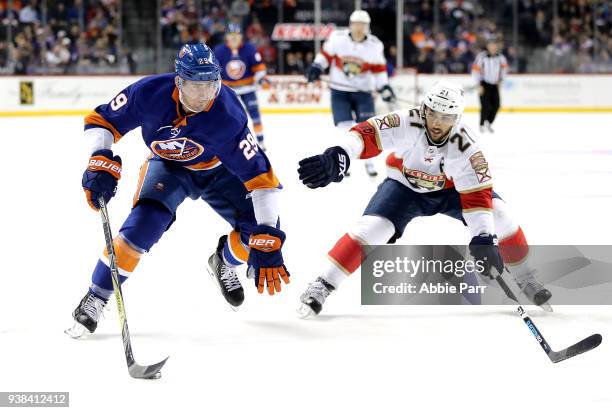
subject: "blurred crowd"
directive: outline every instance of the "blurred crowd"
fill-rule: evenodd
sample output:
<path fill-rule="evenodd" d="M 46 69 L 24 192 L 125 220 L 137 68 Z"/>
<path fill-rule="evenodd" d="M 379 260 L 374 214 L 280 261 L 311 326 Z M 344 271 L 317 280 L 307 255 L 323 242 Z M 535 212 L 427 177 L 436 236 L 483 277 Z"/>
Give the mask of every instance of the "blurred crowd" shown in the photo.
<path fill-rule="evenodd" d="M 410 35 L 406 38 L 405 64 L 414 67 L 421 73 L 468 73 L 476 54 L 481 50 L 488 39 L 495 38 L 502 46 L 505 42 L 503 33 L 492 20 L 485 17 L 482 6 L 478 3 L 467 0 L 445 1 L 440 2 L 437 25 L 435 25 L 434 10 L 434 2 L 430 0 L 407 2 L 404 22 L 404 31 Z M 515 53 L 513 49 L 504 51 L 511 61 Z"/>
<path fill-rule="evenodd" d="M 513 47 L 514 0 L 404 0 L 404 66 L 414 67 L 424 73 L 469 73 L 472 60 L 491 36 L 497 39 L 513 70 L 518 72 L 535 71 L 558 72 L 612 72 L 612 15 L 609 1 L 593 0 L 558 0 L 558 11 L 553 10 L 553 0 L 518 0 L 519 50 Z M 0 0 L 0 71 L 7 73 L 84 73 L 118 71 L 119 65 L 127 63 L 131 72 L 136 71 L 135 63 L 127 49 L 120 47 L 120 0 Z M 270 73 L 302 74 L 314 58 L 312 41 L 272 41 L 271 34 L 280 17 L 285 22 L 311 23 L 313 19 L 313 1 L 284 0 L 280 3 L 272 0 L 160 0 L 159 24 L 163 49 L 170 51 L 182 43 L 204 41 L 213 47 L 224 40 L 224 32 L 229 22 L 241 23 L 247 39 L 257 47 Z M 387 30 L 396 25 L 395 0 L 362 0 L 362 7 L 372 14 L 372 30 L 384 43 L 391 74 L 396 62 L 395 30 Z M 322 22 L 344 27 L 354 0 L 325 0 L 323 4 Z"/>
<path fill-rule="evenodd" d="M 551 1 L 539 0 L 520 0 L 519 5 L 519 28 L 524 38 L 523 41 L 538 49 L 541 59 L 541 67 L 534 68 L 540 71 L 566 73 L 571 72 L 587 73 L 600 72 L 612 72 L 612 13 L 610 1 L 592 0 L 567 0 L 558 2 L 559 9 L 555 12 Z"/>
<path fill-rule="evenodd" d="M 278 48 L 273 43 L 270 37 L 277 15 L 277 6 L 275 2 L 269 1 L 259 2 L 243 0 L 220 1 L 214 0 L 201 1 L 191 0 L 162 0 L 160 23 L 161 29 L 163 46 L 169 48 L 176 48 L 181 44 L 192 42 L 203 41 L 213 48 L 224 41 L 225 30 L 230 22 L 239 23 L 243 28 L 246 39 L 255 45 L 271 73 L 277 73 Z"/>
<path fill-rule="evenodd" d="M 18 74 L 57 73 L 89 73 L 96 72 L 105 67 L 116 68 L 118 63 L 118 0 L 64 0 L 43 2 L 36 0 L 0 0 L 0 19 L 1 23 L 0 36 L 0 67 L 8 72 Z"/>

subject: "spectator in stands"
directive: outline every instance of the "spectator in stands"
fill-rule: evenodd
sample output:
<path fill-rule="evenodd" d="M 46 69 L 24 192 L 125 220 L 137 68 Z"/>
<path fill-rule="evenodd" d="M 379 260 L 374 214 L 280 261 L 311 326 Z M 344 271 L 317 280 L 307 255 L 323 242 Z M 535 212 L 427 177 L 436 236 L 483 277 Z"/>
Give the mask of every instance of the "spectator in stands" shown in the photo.
<path fill-rule="evenodd" d="M 12 54 L 11 58 L 15 65 L 14 69 L 14 73 L 19 75 L 23 75 L 28 74 L 28 69 L 30 64 L 34 58 L 34 49 L 31 41 L 29 41 L 23 33 L 18 33 L 15 37 L 14 41 L 15 45 L 12 49 Z"/>
<path fill-rule="evenodd" d="M 19 22 L 22 24 L 33 24 L 39 22 L 37 7 L 36 1 L 32 0 L 31 2 L 26 4 L 19 12 Z"/>
<path fill-rule="evenodd" d="M 471 60 L 468 51 L 463 43 L 459 43 L 459 45 L 451 50 L 451 55 L 447 62 L 448 72 L 454 74 L 461 74 L 468 73 L 470 66 Z"/>
<path fill-rule="evenodd" d="M 58 64 L 47 64 L 47 56 L 54 56 L 66 46 L 72 56 L 65 70 L 81 73 L 118 68 L 119 54 L 118 33 L 120 0 L 12 0 L 10 11 L 8 0 L 0 0 L 0 41 L 3 47 L 0 51 L 0 70 L 6 73 L 14 68 L 21 73 L 41 73 L 58 69 Z M 553 1 L 547 0 L 519 0 L 520 56 L 515 49 L 506 55 L 521 72 L 527 70 L 565 72 L 612 72 L 612 13 L 610 1 L 576 0 L 558 1 L 558 20 L 554 21 Z M 512 32 L 513 0 L 404 0 L 404 28 L 408 35 L 404 43 L 404 63 L 425 72 L 466 73 L 465 62 L 473 58 L 473 50 L 492 36 L 502 39 L 504 33 Z M 193 42 L 203 40 L 213 46 L 223 41 L 223 30 L 229 20 L 241 21 L 247 29 L 246 36 L 260 51 L 271 74 L 277 70 L 277 44 L 268 38 L 276 21 L 278 2 L 245 0 L 162 0 L 160 20 L 163 47 L 173 48 L 180 42 Z M 392 10 L 395 1 L 364 0 L 361 7 Z M 295 14 L 291 10 L 308 10 L 300 2 L 284 0 L 285 21 Z M 302 56 L 286 56 L 287 71 L 304 63 Z M 310 44 L 306 42 L 291 46 L 292 53 L 309 53 Z M 394 41 L 392 36 L 385 40 L 385 51 L 389 57 Z M 132 66 L 124 54 L 123 67 Z M 439 16 L 439 27 L 434 27 L 434 16 Z M 434 10 L 434 4 L 440 4 L 440 10 Z"/>
<path fill-rule="evenodd" d="M 69 49 L 70 43 L 70 39 L 65 37 L 62 41 L 55 44 L 52 49 L 47 51 L 45 55 L 45 59 L 46 63 L 49 67 L 54 68 L 62 69 L 62 72 L 66 70 L 70 62 L 71 56 Z"/>
<path fill-rule="evenodd" d="M 430 53 L 426 49 L 421 49 L 417 58 L 416 64 L 416 68 L 419 73 L 433 73 L 434 69 L 434 64 L 433 59 Z"/>
<path fill-rule="evenodd" d="M 9 49 L 6 42 L 4 41 L 0 41 L 0 70 L 7 67 L 8 66 L 9 58 Z"/>

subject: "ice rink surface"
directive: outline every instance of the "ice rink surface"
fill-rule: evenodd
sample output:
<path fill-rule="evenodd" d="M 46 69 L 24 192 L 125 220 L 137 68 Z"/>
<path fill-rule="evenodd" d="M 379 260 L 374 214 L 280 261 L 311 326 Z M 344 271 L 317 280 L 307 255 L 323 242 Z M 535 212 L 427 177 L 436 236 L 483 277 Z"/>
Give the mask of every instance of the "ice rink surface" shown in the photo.
<path fill-rule="evenodd" d="M 71 323 L 71 313 L 85 292 L 104 241 L 100 217 L 88 208 L 79 182 L 89 154 L 82 137 L 82 118 L 0 118 L 3 141 L 2 171 L 2 285 L 0 289 L 0 391 L 70 391 L 70 410 L 82 412 L 204 411 L 209 412 L 445 412 L 611 412 L 610 372 L 612 368 L 612 307 L 557 306 L 553 315 L 528 307 L 537 325 L 554 349 L 559 350 L 597 331 L 605 338 L 600 348 L 555 365 L 550 362 L 511 307 L 360 307 L 358 273 L 331 296 L 320 318 L 300 321 L 295 312 L 300 294 L 317 275 L 326 252 L 358 216 L 384 176 L 383 155 L 377 161 L 379 179 L 368 179 L 360 162 L 353 162 L 351 179 L 324 189 L 310 190 L 300 184 L 295 171 L 299 160 L 333 145 L 335 137 L 330 115 L 264 115 L 269 158 L 284 186 L 281 220 L 288 237 L 284 253 L 293 281 L 277 296 L 257 295 L 254 286 L 243 278 L 247 298 L 239 312 L 231 312 L 207 274 L 204 266 L 219 237 L 230 229 L 203 201 L 186 201 L 178 210 L 177 221 L 139 266 L 123 289 L 136 360 L 145 365 L 170 356 L 160 381 L 137 381 L 127 376 L 114 300 L 96 334 L 76 342 L 62 333 Z M 531 244 L 612 244 L 610 216 L 612 209 L 612 141 L 610 137 L 610 114 L 500 114 L 495 134 L 481 136 L 479 140 L 494 173 L 495 187 L 513 209 Z M 124 171 L 117 195 L 110 204 L 110 216 L 115 233 L 129 212 L 139 169 L 147 153 L 138 130 L 124 137 L 115 149 L 123 158 Z M 400 242 L 416 244 L 456 244 L 469 242 L 467 230 L 454 220 L 440 216 L 413 221 Z M 476 114 L 467 114 L 468 123 L 477 126 Z"/>

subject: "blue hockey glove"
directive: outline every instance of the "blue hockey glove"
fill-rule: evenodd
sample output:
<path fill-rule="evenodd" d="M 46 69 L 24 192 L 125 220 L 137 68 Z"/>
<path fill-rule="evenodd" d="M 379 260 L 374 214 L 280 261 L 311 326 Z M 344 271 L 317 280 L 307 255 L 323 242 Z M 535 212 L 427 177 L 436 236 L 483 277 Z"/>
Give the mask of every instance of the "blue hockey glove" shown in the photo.
<path fill-rule="evenodd" d="M 255 283 L 259 294 L 263 293 L 265 283 L 270 296 L 281 291 L 281 279 L 288 285 L 290 281 L 289 278 L 290 274 L 285 266 L 281 250 L 286 237 L 282 230 L 266 225 L 258 225 L 251 234 L 249 241 L 250 250 L 248 259 L 249 271 L 254 275 Z"/>
<path fill-rule="evenodd" d="M 303 184 L 311 188 L 325 187 L 332 182 L 341 182 L 350 167 L 350 159 L 346 151 L 338 145 L 327 149 L 323 154 L 310 157 L 303 159 L 299 162 L 299 166 L 298 170 L 299 178 Z"/>
<path fill-rule="evenodd" d="M 503 259 L 499 251 L 497 237 L 494 235 L 482 234 L 472 238 L 469 247 L 470 254 L 478 261 L 481 261 L 485 269 L 480 273 L 484 276 L 490 277 L 492 280 L 503 272 L 504 268 Z M 497 270 L 498 274 L 494 274 L 490 271 L 493 267 Z"/>
<path fill-rule="evenodd" d="M 118 155 L 114 155 L 110 149 L 104 149 L 94 152 L 91 156 L 88 166 L 83 175 L 82 180 L 82 186 L 85 192 L 88 203 L 93 210 L 99 210 L 98 197 L 102 196 L 107 204 L 115 194 L 117 189 L 117 183 L 121 176 L 122 168 L 122 163 L 121 159 Z"/>
<path fill-rule="evenodd" d="M 310 83 L 319 80 L 323 71 L 323 68 L 317 64 L 313 63 L 308 69 L 306 74 L 307 80 Z"/>
<path fill-rule="evenodd" d="M 382 100 L 385 102 L 390 103 L 394 103 L 396 100 L 396 96 L 393 90 L 390 86 L 389 84 L 388 84 L 384 86 L 378 91 L 381 95 Z"/>

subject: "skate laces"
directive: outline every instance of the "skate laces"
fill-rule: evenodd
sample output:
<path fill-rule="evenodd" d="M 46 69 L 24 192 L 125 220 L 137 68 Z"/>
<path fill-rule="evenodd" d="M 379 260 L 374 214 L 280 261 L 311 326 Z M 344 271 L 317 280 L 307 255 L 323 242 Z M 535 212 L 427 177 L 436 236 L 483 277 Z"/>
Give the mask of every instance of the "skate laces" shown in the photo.
<path fill-rule="evenodd" d="M 82 309 L 88 316 L 97 321 L 102 313 L 105 307 L 106 303 L 101 299 L 92 294 L 89 294 L 86 301 L 83 306 Z"/>
<path fill-rule="evenodd" d="M 326 287 L 320 279 L 318 279 L 309 285 L 306 292 L 305 292 L 304 296 L 312 298 L 319 302 L 321 304 L 323 304 L 326 298 L 330 295 L 331 291 Z"/>
<path fill-rule="evenodd" d="M 234 268 L 225 264 L 221 264 L 221 273 L 220 278 L 224 285 L 228 291 L 232 291 L 241 287 L 240 281 L 238 279 L 237 274 Z"/>
<path fill-rule="evenodd" d="M 527 292 L 531 291 L 536 292 L 544 288 L 542 284 L 533 278 L 532 280 L 525 280 L 519 283 L 519 287 L 520 287 L 522 291 Z"/>
<path fill-rule="evenodd" d="M 543 286 L 535 277 L 535 275 L 536 271 L 531 271 L 521 280 L 517 280 L 517 283 L 520 289 L 524 291 L 528 288 L 532 289 L 536 291 L 540 290 Z"/>

